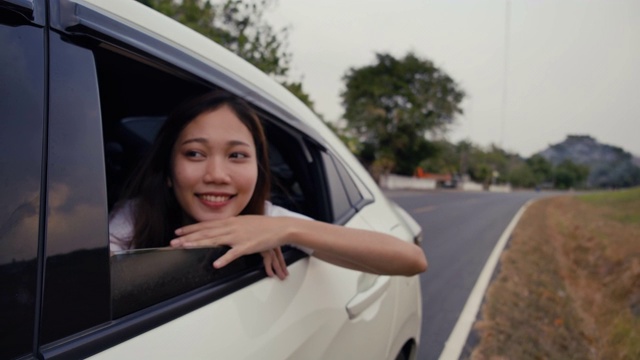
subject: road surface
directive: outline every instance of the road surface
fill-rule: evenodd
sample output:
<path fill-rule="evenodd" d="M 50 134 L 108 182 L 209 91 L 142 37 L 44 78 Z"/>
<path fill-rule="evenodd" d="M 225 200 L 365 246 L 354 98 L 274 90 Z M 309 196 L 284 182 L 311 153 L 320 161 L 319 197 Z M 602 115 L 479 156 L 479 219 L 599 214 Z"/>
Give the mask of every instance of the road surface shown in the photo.
<path fill-rule="evenodd" d="M 429 262 L 428 272 L 421 275 L 423 306 L 423 322 L 420 349 L 418 359 L 434 360 L 438 359 L 477 279 L 497 241 L 516 213 L 529 200 L 549 194 L 533 192 L 494 193 L 484 192 L 432 191 L 386 191 L 387 196 L 396 202 L 412 215 L 423 228 L 423 246 Z"/>

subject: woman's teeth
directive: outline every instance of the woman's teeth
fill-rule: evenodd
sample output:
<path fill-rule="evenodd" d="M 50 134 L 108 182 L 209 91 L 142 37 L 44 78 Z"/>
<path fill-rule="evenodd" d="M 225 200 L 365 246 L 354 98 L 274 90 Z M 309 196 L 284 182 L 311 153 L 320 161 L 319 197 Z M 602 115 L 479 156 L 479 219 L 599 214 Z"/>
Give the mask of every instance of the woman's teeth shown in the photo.
<path fill-rule="evenodd" d="M 204 195 L 200 195 L 199 197 L 204 200 L 210 202 L 222 202 L 226 201 L 231 197 L 229 196 L 224 196 Z"/>

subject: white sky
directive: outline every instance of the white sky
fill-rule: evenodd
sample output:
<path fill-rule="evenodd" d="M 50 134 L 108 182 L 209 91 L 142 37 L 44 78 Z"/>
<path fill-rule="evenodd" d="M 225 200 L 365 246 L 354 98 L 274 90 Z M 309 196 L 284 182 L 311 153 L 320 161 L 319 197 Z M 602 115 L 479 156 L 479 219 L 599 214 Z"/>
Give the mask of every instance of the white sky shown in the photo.
<path fill-rule="evenodd" d="M 523 156 L 529 156 L 563 140 L 569 134 L 591 135 L 601 142 L 620 147 L 640 157 L 640 0 L 328 0 L 280 0 L 268 13 L 268 21 L 276 27 L 290 25 L 289 50 L 293 53 L 292 68 L 293 79 L 302 79 L 304 89 L 316 104 L 316 109 L 329 120 L 339 119 L 343 111 L 339 95 L 343 88 L 342 77 L 348 69 L 373 64 L 375 52 L 386 52 L 400 58 L 410 51 L 432 61 L 460 84 L 468 95 L 462 105 L 465 115 L 459 116 L 448 137 L 452 141 L 466 139 L 483 146 L 494 143 Z M 507 1 L 510 9 L 507 64 L 507 90 L 504 125 L 502 111 L 505 68 L 505 34 Z"/>

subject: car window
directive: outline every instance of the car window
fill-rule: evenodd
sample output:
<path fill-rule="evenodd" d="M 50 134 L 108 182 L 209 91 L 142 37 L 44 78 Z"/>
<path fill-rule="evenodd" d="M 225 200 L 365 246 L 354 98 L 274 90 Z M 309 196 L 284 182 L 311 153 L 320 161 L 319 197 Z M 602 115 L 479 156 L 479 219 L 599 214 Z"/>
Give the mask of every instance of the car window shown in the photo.
<path fill-rule="evenodd" d="M 103 136 L 104 160 L 107 186 L 108 208 L 112 212 L 116 207 L 126 183 L 151 145 L 157 133 L 172 109 L 185 100 L 217 88 L 217 84 L 210 84 L 178 68 L 135 52 L 126 53 L 107 44 L 101 43 L 90 48 L 94 56 L 99 89 Z M 215 256 L 220 256 L 219 251 L 202 252 L 189 250 L 179 251 L 149 251 L 137 250 L 117 254 L 111 257 L 112 303 L 114 318 L 119 318 L 170 299 L 177 298 L 195 289 L 230 283 L 234 279 L 252 273 L 264 275 L 261 258 L 252 255 L 223 270 L 213 270 L 211 263 Z M 268 141 L 272 179 L 271 201 L 275 204 L 322 221 L 329 221 L 323 200 L 324 192 L 318 179 L 321 172 L 313 147 L 309 147 L 305 135 L 283 123 L 257 107 Z M 173 273 L 166 268 L 156 267 L 157 271 L 137 271 L 142 265 L 148 262 L 180 263 L 182 271 Z M 299 251 L 291 249 L 284 254 L 291 262 L 300 257 Z M 230 293 L 227 287 L 217 297 Z M 244 287 L 248 283 L 237 284 Z"/>
<path fill-rule="evenodd" d="M 0 178 L 0 325 L 0 359 L 13 358 L 31 353 L 33 346 L 35 311 L 38 299 L 37 276 L 38 233 L 41 209 L 41 179 L 44 105 L 44 74 L 43 29 L 25 23 L 21 16 L 0 8 L 0 79 Z"/>
<path fill-rule="evenodd" d="M 364 198 L 354 180 L 349 173 L 341 161 L 338 160 L 335 156 L 331 156 L 334 163 L 337 169 L 341 179 L 346 192 L 353 207 L 357 208 L 363 204 Z"/>
<path fill-rule="evenodd" d="M 350 198 L 339 171 L 331 155 L 323 151 L 322 155 L 327 182 L 329 188 L 332 208 L 334 216 L 334 221 L 337 223 L 344 223 L 355 211 L 352 205 Z"/>

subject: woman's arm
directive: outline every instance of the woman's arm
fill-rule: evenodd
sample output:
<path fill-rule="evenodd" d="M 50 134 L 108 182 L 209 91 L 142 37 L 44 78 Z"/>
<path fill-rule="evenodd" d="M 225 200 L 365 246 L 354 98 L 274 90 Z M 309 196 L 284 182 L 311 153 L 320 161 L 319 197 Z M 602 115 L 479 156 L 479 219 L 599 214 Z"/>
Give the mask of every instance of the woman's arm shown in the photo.
<path fill-rule="evenodd" d="M 183 227 L 176 231 L 177 238 L 171 241 L 171 246 L 180 247 L 190 247 L 226 245 L 232 247 L 227 253 L 213 263 L 216 268 L 223 267 L 240 256 L 290 244 L 312 249 L 314 256 L 337 265 L 369 273 L 392 275 L 414 275 L 425 271 L 427 267 L 426 258 L 421 248 L 416 245 L 380 232 L 349 228 L 316 221 L 286 217 L 272 217 L 248 215 L 217 221 L 203 222 Z"/>

